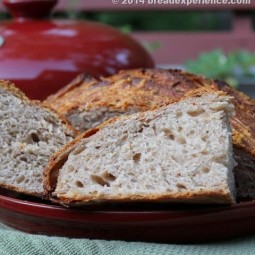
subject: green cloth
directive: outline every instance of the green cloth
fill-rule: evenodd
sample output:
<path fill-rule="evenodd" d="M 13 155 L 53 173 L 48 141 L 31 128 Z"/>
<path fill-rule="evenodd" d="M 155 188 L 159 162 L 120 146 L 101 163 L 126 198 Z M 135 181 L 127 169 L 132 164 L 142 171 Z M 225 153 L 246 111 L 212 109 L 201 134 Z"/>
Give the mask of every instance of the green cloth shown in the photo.
<path fill-rule="evenodd" d="M 75 239 L 59 237 L 51 237 L 39 235 L 32 235 L 13 230 L 0 223 L 0 255 L 17 255 L 21 254 L 28 255 L 77 255 L 81 254 L 88 255 L 110 255 L 114 254 L 119 255 L 195 255 L 199 254 L 212 255 L 255 255 L 255 236 L 246 237 L 233 240 L 208 244 L 192 245 L 158 244 L 135 242 L 113 241 L 106 241 L 83 239 Z"/>

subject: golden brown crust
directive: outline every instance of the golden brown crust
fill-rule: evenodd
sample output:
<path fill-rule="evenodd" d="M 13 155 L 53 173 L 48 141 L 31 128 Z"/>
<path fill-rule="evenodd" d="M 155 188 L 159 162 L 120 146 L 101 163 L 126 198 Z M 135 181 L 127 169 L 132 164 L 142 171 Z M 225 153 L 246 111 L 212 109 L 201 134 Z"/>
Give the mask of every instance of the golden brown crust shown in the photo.
<path fill-rule="evenodd" d="M 50 103 L 54 109 L 58 110 L 61 114 L 66 115 L 75 110 L 85 110 L 101 108 L 110 108 L 114 110 L 118 110 L 125 111 L 131 108 L 137 109 L 137 111 L 144 111 L 168 103 L 173 98 L 182 96 L 186 91 L 204 86 L 205 84 L 211 86 L 214 82 L 203 77 L 194 75 L 178 70 L 145 69 L 138 69 L 136 70 L 122 71 L 117 74 L 107 78 L 101 78 L 101 80 L 90 79 L 79 85 L 68 85 L 68 87 L 56 95 L 45 101 Z"/>
<path fill-rule="evenodd" d="M 79 75 L 73 80 L 68 84 L 62 88 L 56 93 L 46 98 L 45 102 L 48 104 L 54 103 L 56 100 L 61 99 L 64 95 L 78 87 L 84 83 L 88 84 L 94 81 L 96 81 L 96 79 L 87 74 L 84 73 Z"/>
<path fill-rule="evenodd" d="M 139 201 L 148 202 L 178 202 L 187 203 L 191 203 L 208 204 L 214 203 L 221 204 L 233 204 L 234 202 L 233 198 L 222 190 L 212 190 L 210 191 L 187 192 L 177 193 L 171 193 L 165 194 L 151 195 L 150 197 L 141 195 L 123 196 L 115 196 L 97 195 L 93 195 L 93 198 L 85 196 L 78 195 L 74 195 L 71 199 L 63 195 L 58 197 L 53 197 L 52 201 L 59 203 L 66 206 L 79 206 L 87 204 L 99 203 L 104 202 L 110 203 L 115 202 L 124 202 L 122 203 L 131 202 L 141 202 Z"/>
<path fill-rule="evenodd" d="M 23 92 L 19 89 L 12 83 L 9 81 L 4 80 L 0 80 L 0 84 L 2 88 L 3 87 L 6 90 L 10 92 L 18 98 L 19 98 L 24 101 L 26 102 L 30 101 L 29 100 Z"/>

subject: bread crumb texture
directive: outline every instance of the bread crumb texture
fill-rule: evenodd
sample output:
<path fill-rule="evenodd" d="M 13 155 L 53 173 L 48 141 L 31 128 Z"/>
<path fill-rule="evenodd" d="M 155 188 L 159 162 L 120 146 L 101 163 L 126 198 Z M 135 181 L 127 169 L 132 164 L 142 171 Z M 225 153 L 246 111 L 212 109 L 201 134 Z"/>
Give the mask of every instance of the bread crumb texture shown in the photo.
<path fill-rule="evenodd" d="M 137 201 L 141 200 L 160 201 L 175 201 L 209 203 L 234 203 L 235 197 L 234 179 L 232 170 L 235 164 L 232 153 L 231 130 L 228 117 L 233 113 L 233 105 L 229 103 L 229 97 L 217 92 L 210 92 L 199 96 L 186 98 L 179 102 L 162 107 L 156 110 L 118 118 L 116 121 L 104 126 L 95 134 L 76 143 L 63 166 L 59 170 L 56 188 L 52 195 L 64 203 L 85 203 L 89 201 Z"/>
<path fill-rule="evenodd" d="M 43 170 L 47 163 L 51 155 L 55 153 L 59 148 L 69 141 L 75 136 L 75 132 L 66 125 L 59 117 L 56 113 L 48 108 L 43 107 L 39 102 L 30 100 L 12 84 L 4 81 L 0 81 L 0 124 L 1 128 L 0 139 L 0 186 L 31 195 L 41 195 L 43 191 L 42 179 L 43 177 Z"/>

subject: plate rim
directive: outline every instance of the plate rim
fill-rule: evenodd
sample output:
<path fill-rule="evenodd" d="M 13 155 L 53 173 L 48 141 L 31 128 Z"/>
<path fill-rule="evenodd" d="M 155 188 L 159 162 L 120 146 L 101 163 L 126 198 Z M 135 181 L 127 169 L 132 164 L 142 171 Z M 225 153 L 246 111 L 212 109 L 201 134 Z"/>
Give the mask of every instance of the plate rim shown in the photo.
<path fill-rule="evenodd" d="M 137 222 L 150 221 L 157 220 L 155 221 L 178 218 L 202 214 L 200 215 L 232 211 L 254 207 L 255 210 L 255 200 L 246 202 L 243 202 L 231 205 L 214 206 L 210 204 L 210 207 L 200 207 L 194 208 L 194 206 L 189 210 L 181 208 L 174 210 L 170 208 L 169 209 L 149 210 L 119 210 L 121 209 L 113 210 L 106 210 L 89 208 L 89 210 L 76 208 L 68 208 L 61 205 L 53 204 L 52 205 L 7 196 L 0 194 L 0 207 L 13 212 L 30 216 L 38 217 L 46 219 L 55 219 L 69 221 L 67 220 L 76 221 L 89 222 L 93 221 L 106 222 L 121 222 L 134 215 L 136 219 L 132 221 Z M 102 220 L 102 216 L 104 216 L 104 220 Z"/>

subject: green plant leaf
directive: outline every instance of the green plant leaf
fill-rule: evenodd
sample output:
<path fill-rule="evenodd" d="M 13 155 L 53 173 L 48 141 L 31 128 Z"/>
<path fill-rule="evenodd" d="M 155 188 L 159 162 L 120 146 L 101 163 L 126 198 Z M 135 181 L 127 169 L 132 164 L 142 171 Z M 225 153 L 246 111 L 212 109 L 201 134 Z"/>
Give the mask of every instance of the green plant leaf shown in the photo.
<path fill-rule="evenodd" d="M 188 71 L 198 74 L 202 74 L 209 78 L 217 79 L 221 79 L 229 82 L 231 86 L 236 87 L 238 83 L 246 79 L 251 79 L 251 78 L 255 80 L 255 72 L 253 71 L 255 68 L 255 54 L 244 50 L 240 50 L 232 51 L 227 54 L 223 53 L 221 49 L 216 49 L 210 52 L 200 54 L 198 58 L 194 60 L 190 60 L 185 63 L 185 66 Z"/>

